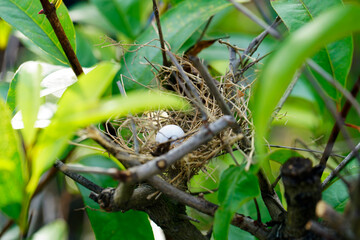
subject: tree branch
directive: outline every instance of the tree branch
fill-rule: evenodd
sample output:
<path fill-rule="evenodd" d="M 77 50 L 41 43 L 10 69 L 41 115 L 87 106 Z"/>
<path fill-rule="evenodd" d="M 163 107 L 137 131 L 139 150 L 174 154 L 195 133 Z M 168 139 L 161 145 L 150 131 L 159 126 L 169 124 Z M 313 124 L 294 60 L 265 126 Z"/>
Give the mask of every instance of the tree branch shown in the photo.
<path fill-rule="evenodd" d="M 345 166 L 355 157 L 355 153 L 360 151 L 360 143 L 357 144 L 357 145 L 343 160 L 327 177 L 322 183 L 322 188 L 325 189 L 330 182 L 334 179 Z"/>
<path fill-rule="evenodd" d="M 83 70 L 75 53 L 71 45 L 57 16 L 55 7 L 47 0 L 40 0 L 41 3 L 43 7 L 44 12 L 52 27 L 58 39 L 73 70 L 76 76 L 80 76 L 83 72 Z"/>

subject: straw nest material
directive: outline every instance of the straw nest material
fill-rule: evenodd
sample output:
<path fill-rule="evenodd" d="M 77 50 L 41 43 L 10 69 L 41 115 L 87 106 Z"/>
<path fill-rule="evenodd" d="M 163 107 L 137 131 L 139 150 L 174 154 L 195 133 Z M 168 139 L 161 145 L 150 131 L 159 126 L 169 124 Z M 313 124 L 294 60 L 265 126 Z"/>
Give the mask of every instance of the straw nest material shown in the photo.
<path fill-rule="evenodd" d="M 136 116 L 132 115 L 112 121 L 113 125 L 117 128 L 118 134 L 116 141 L 124 150 L 133 155 L 139 155 L 146 161 L 153 159 L 160 145 L 155 142 L 155 135 L 163 126 L 171 124 L 177 125 L 183 129 L 185 133 L 184 141 L 199 131 L 199 129 L 205 125 L 214 121 L 223 115 L 221 110 L 206 84 L 198 72 L 185 57 L 181 57 L 177 56 L 177 59 L 185 71 L 187 76 L 192 82 L 200 98 L 208 117 L 206 122 L 198 108 L 193 104 L 193 108 L 185 110 L 161 110 L 144 113 Z M 244 148 L 241 144 L 240 138 L 244 137 L 240 134 L 236 134 L 229 128 L 227 128 L 209 142 L 200 146 L 198 149 L 186 155 L 183 159 L 172 166 L 162 175 L 167 181 L 180 188 L 186 188 L 186 183 L 190 180 L 193 175 L 198 173 L 200 169 L 204 170 L 204 166 L 209 160 L 218 155 L 235 147 Z M 223 97 L 234 113 L 234 115 L 242 128 L 244 134 L 249 134 L 251 124 L 248 120 L 249 111 L 247 107 L 249 101 L 245 97 L 248 88 L 234 83 L 232 74 L 228 74 L 217 79 L 219 83 L 218 87 Z M 176 75 L 180 81 L 184 81 L 175 65 L 170 67 L 158 66 L 156 67 L 163 70 L 155 75 L 156 84 L 160 89 L 164 90 L 164 86 L 171 89 L 191 103 L 195 100 L 187 96 L 177 82 L 174 76 Z M 170 148 L 177 147 L 174 143 Z"/>

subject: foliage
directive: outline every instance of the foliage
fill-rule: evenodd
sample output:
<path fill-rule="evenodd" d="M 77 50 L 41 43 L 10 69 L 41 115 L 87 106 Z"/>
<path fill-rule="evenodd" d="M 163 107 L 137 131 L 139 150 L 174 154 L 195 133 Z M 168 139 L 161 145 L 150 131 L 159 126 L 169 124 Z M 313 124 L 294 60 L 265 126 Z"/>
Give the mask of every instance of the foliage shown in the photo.
<path fill-rule="evenodd" d="M 76 78 L 69 66 L 69 62 L 46 16 L 37 14 L 42 7 L 39 0 L 0 0 L 0 53 L 10 46 L 9 35 L 16 35 L 25 47 L 23 56 L 17 60 L 8 82 L 0 82 L 0 190 L 3 194 L 0 198 L 0 212 L 19 226 L 21 234 L 26 234 L 29 226 L 29 206 L 44 173 L 49 170 L 56 160 L 75 152 L 75 161 L 83 166 L 94 166 L 108 168 L 122 168 L 114 160 L 95 151 L 70 147 L 69 143 L 79 131 L 93 124 L 103 123 L 109 119 L 148 111 L 166 109 L 188 109 L 188 104 L 172 93 L 146 89 L 159 85 L 152 80 L 162 64 L 162 56 L 151 1 L 137 0 L 90 0 L 68 8 L 62 3 L 57 14 L 68 38 L 78 57 L 86 73 Z M 241 151 L 234 151 L 237 160 L 244 160 L 239 166 L 233 166 L 232 158 L 228 155 L 214 158 L 206 167 L 215 171 L 210 174 L 200 173 L 190 180 L 189 190 L 219 189 L 204 198 L 219 205 L 214 219 L 206 218 L 194 211 L 188 210 L 189 215 L 203 220 L 197 227 L 202 230 L 208 230 L 213 226 L 213 239 L 254 239 L 251 235 L 230 225 L 235 212 L 257 217 L 251 200 L 255 198 L 261 201 L 259 184 L 255 173 L 262 167 L 271 182 L 279 173 L 279 168 L 291 157 L 309 157 L 316 163 L 316 158 L 307 153 L 289 149 L 269 150 L 265 145 L 277 143 L 289 146 L 297 138 L 308 142 L 321 136 L 325 139 L 310 146 L 322 151 L 321 141 L 325 141 L 334 122 L 319 95 L 302 74 L 280 113 L 274 116 L 274 111 L 298 71 L 307 68 L 329 98 L 340 108 L 344 100 L 342 94 L 323 77 L 305 64 L 311 58 L 335 79 L 342 87 L 349 90 L 354 80 L 351 72 L 354 52 L 360 43 L 352 34 L 360 31 L 360 5 L 344 3 L 340 0 L 289 0 L 272 0 L 266 7 L 265 15 L 279 16 L 284 24 L 278 28 L 287 34 L 280 43 L 274 38 L 268 37 L 261 43 L 254 56 L 263 56 L 268 53 L 273 53 L 242 74 L 244 81 L 239 84 L 239 93 L 251 94 L 250 107 L 250 124 L 255 132 L 255 155 L 244 158 Z M 259 33 L 263 30 L 253 25 L 246 29 L 239 23 L 247 19 L 232 8 L 232 4 L 225 0 L 166 0 L 159 8 L 166 47 L 169 51 L 181 55 L 196 43 L 205 28 L 204 39 L 227 39 L 228 44 L 246 49 L 255 36 L 254 31 Z M 148 216 L 144 213 L 135 211 L 112 213 L 101 212 L 97 203 L 88 198 L 89 191 L 78 183 L 76 193 L 81 193 L 92 228 L 97 239 L 154 239 Z M 229 48 L 217 42 L 201 51 L 199 56 L 204 59 L 213 75 L 229 74 Z M 323 199 L 338 211 L 343 212 L 349 198 L 345 185 L 337 177 L 323 193 Z M 44 226 L 31 236 L 34 240 L 50 234 L 64 240 L 68 230 L 64 221 L 57 220 Z M 108 177 L 91 174 L 84 175 L 102 187 L 116 187 L 116 181 Z M 358 175 L 358 165 L 352 162 L 344 173 L 350 182 Z M 358 116 L 351 112 L 346 121 L 354 126 L 358 125 Z M 117 81 L 123 82 L 128 96 L 120 96 Z M 265 219 L 271 219 L 262 201 L 259 209 Z M 282 185 L 275 189 L 281 199 L 284 194 Z M 349 129 L 353 138 L 359 137 L 359 132 Z M 245 168 L 246 161 L 254 162 L 250 169 Z M 340 149 L 340 154 L 348 155 L 349 149 Z M 95 142 L 84 142 L 85 146 L 92 148 Z M 214 15 L 209 28 L 204 27 Z M 257 62 L 257 57 L 251 57 L 250 62 Z M 255 4 L 248 3 L 249 8 L 255 9 Z M 336 166 L 336 162 L 330 162 L 330 166 Z M 223 27 L 232 31 L 222 31 Z"/>

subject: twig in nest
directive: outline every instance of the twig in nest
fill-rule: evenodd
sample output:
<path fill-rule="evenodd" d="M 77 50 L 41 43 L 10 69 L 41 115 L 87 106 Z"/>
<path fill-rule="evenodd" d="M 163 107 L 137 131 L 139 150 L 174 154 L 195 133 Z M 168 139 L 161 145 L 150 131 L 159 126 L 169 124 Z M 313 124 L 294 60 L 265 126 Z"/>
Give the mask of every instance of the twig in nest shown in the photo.
<path fill-rule="evenodd" d="M 168 66 L 169 66 L 169 64 L 166 57 L 166 52 L 165 43 L 162 31 L 160 20 L 159 13 L 157 5 L 156 0 L 153 0 L 153 10 L 155 17 L 158 29 L 159 39 L 160 37 L 160 43 L 162 50 L 163 65 Z"/>
<path fill-rule="evenodd" d="M 201 145 L 209 141 L 221 131 L 230 125 L 234 122 L 233 118 L 230 116 L 223 116 L 215 122 L 203 127 L 199 132 L 195 134 L 186 141 L 181 144 L 177 147 L 172 149 L 168 152 L 144 164 L 127 170 L 123 172 L 122 176 L 124 181 L 135 182 L 142 181 L 156 174 L 159 174 L 184 156 L 197 148 Z"/>
<path fill-rule="evenodd" d="M 180 65 L 174 56 L 171 52 L 167 51 L 167 53 L 170 58 L 172 62 L 177 68 L 184 81 L 185 81 L 191 93 L 192 97 L 194 100 L 194 102 L 199 109 L 202 114 L 203 120 L 203 121 L 207 121 L 208 118 L 206 109 L 203 105 L 199 96 L 199 95 L 196 90 L 192 83 L 186 74 L 184 70 Z"/>

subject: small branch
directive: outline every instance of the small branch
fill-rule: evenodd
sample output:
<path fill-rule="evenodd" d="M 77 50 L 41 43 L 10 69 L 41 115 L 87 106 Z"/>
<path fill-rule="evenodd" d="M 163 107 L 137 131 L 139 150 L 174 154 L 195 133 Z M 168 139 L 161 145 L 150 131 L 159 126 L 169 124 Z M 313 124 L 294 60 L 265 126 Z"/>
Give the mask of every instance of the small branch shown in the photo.
<path fill-rule="evenodd" d="M 40 0 L 44 10 L 44 12 L 52 27 L 64 51 L 67 58 L 76 76 L 80 76 L 83 72 L 83 70 L 75 53 L 73 49 L 57 16 L 55 7 L 47 0 Z"/>
<path fill-rule="evenodd" d="M 211 93 L 214 97 L 217 102 L 217 103 L 224 115 L 234 116 L 230 109 L 228 105 L 226 103 L 217 86 L 215 81 L 205 67 L 200 61 L 199 57 L 189 56 L 189 58 L 192 62 L 195 67 L 199 72 L 203 78 L 209 89 Z M 240 127 L 234 120 L 234 124 L 231 125 L 235 133 L 239 134 L 240 133 L 244 135 Z M 247 141 L 247 146 L 250 146 L 250 141 L 244 136 L 244 137 Z"/>
<path fill-rule="evenodd" d="M 259 170 L 257 175 L 259 182 L 261 193 L 262 198 L 268 210 L 272 220 L 276 222 L 282 222 L 285 216 L 286 212 L 281 203 L 279 198 L 269 182 L 268 178 L 267 177 L 262 170 Z"/>
<path fill-rule="evenodd" d="M 271 24 L 271 20 L 270 19 L 265 12 L 262 6 L 261 7 L 262 1 L 260 0 L 253 0 L 255 4 L 256 7 L 263 18 L 267 24 Z"/>
<path fill-rule="evenodd" d="M 80 173 L 89 173 L 106 175 L 110 176 L 114 178 L 117 178 L 119 171 L 118 169 L 114 168 L 108 168 L 96 167 L 79 165 L 69 164 L 63 164 L 61 167 L 61 172 L 66 171 Z"/>
<path fill-rule="evenodd" d="M 293 150 L 300 151 L 316 153 L 324 153 L 321 151 L 308 149 L 293 147 L 277 145 L 269 144 L 270 145 L 266 145 L 273 148 L 280 148 Z M 346 158 L 344 156 L 332 153 L 331 156 L 342 158 Z"/>
<path fill-rule="evenodd" d="M 0 233 L 0 238 L 9 230 L 11 226 L 15 223 L 14 220 L 11 219 L 10 221 L 9 219 L 2 229 Z"/>
<path fill-rule="evenodd" d="M 196 149 L 201 145 L 209 141 L 224 129 L 235 122 L 232 116 L 224 116 L 212 123 L 207 126 L 204 126 L 199 132 L 195 134 L 186 141 L 181 144 L 177 147 L 162 155 L 142 165 L 123 171 L 123 180 L 126 182 L 139 182 L 149 178 L 149 177 L 160 173 L 179 160 L 188 153 Z"/>
<path fill-rule="evenodd" d="M 302 71 L 298 71 L 294 77 L 291 82 L 288 86 L 285 92 L 279 101 L 276 107 L 274 113 L 273 111 L 272 120 L 270 121 L 274 121 L 273 120 L 282 108 L 286 101 L 290 95 L 297 82 L 301 75 Z"/>
<path fill-rule="evenodd" d="M 68 170 L 66 168 L 65 164 L 58 160 L 54 163 L 54 167 L 65 174 L 65 175 L 69 177 L 78 183 L 82 185 L 88 189 L 98 194 L 102 192 L 103 190 L 103 188 L 95 184 L 86 178 L 82 176 Z"/>
<path fill-rule="evenodd" d="M 355 153 L 359 151 L 360 149 L 360 143 L 358 143 L 356 147 L 346 156 L 343 160 L 328 176 L 322 183 L 322 188 L 325 189 L 330 182 L 334 179 L 345 166 L 355 157 Z"/>
<path fill-rule="evenodd" d="M 269 30 L 271 29 L 275 29 L 281 21 L 280 17 L 277 17 L 273 23 L 266 29 L 251 41 L 248 47 L 243 53 L 239 60 L 236 62 L 235 69 L 237 69 L 240 65 L 241 62 L 243 67 L 244 66 L 245 66 L 250 57 L 254 54 L 267 35 L 269 34 Z"/>
<path fill-rule="evenodd" d="M 257 24 L 268 31 L 274 37 L 279 39 L 281 36 L 275 29 L 270 26 L 265 22 L 261 19 L 259 18 L 249 10 L 240 3 L 236 2 L 233 0 L 229 0 L 234 6 L 234 7 L 248 17 Z"/>
<path fill-rule="evenodd" d="M 132 131 L 134 141 L 133 142 L 134 146 L 134 150 L 136 154 L 138 154 L 140 150 L 139 142 L 137 138 L 136 124 L 135 123 L 133 119 L 133 118 L 130 119 L 131 127 L 131 133 Z M 116 82 L 119 90 L 122 96 L 126 97 L 126 93 L 124 88 L 120 81 L 118 81 Z M 131 114 L 128 115 L 132 116 Z"/>
<path fill-rule="evenodd" d="M 141 160 L 137 157 L 133 157 L 130 155 L 124 152 L 122 148 L 115 144 L 113 144 L 112 140 L 108 138 L 108 137 L 93 126 L 91 126 L 86 129 L 87 136 L 95 141 L 105 148 L 106 150 L 116 158 L 120 160 L 123 165 L 128 168 L 134 166 L 139 165 L 139 160 Z"/>
<path fill-rule="evenodd" d="M 178 62 L 173 54 L 169 51 L 167 51 L 167 53 L 170 58 L 172 62 L 176 67 L 179 71 L 179 72 L 189 89 L 194 100 L 194 102 L 199 109 L 202 115 L 203 121 L 206 121 L 208 118 L 206 109 L 203 105 L 198 93 L 193 84 L 190 80 L 186 74 L 184 70 Z M 184 86 L 184 91 L 186 91 L 186 89 Z M 181 81 L 179 81 L 179 84 L 181 84 Z"/>
<path fill-rule="evenodd" d="M 335 119 L 336 121 L 329 138 L 323 154 L 320 160 L 320 164 L 325 170 L 326 163 L 331 153 L 333 146 L 341 129 L 344 137 L 348 144 L 351 149 L 354 149 L 355 147 L 351 140 L 349 135 L 344 127 L 344 121 L 351 107 L 351 104 L 349 100 L 346 101 L 339 115 L 338 114 L 335 107 L 327 98 L 327 97 L 319 85 L 309 71 L 305 69 L 305 73 L 308 79 L 313 86 L 324 101 L 327 107 Z M 354 86 L 351 92 L 352 96 L 356 96 L 359 91 L 360 87 L 360 76 Z M 359 160 L 359 154 L 355 151 L 355 155 Z"/>
<path fill-rule="evenodd" d="M 161 23 L 160 20 L 159 13 L 157 5 L 156 0 L 152 0 L 153 4 L 153 10 L 155 17 L 158 29 L 159 38 L 160 40 L 160 44 L 162 51 L 163 65 L 165 66 L 169 66 L 169 64 L 166 57 L 166 50 L 165 43 L 162 31 Z"/>

